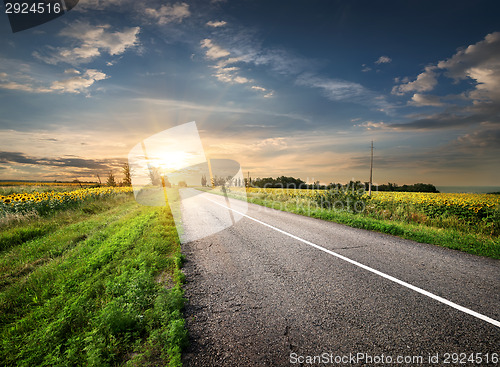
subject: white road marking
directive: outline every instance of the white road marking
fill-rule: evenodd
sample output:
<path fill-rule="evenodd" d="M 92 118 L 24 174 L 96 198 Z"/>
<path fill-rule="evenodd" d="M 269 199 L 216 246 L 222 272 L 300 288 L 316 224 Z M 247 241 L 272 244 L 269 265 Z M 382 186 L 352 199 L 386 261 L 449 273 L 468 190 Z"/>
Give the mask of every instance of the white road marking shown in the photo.
<path fill-rule="evenodd" d="M 257 219 L 249 216 L 236 210 L 230 208 L 213 200 L 204 197 L 205 199 L 235 212 L 249 219 L 297 240 L 317 249 L 343 260 L 389 280 L 440 302 L 453 308 L 487 322 L 497 327 L 500 327 L 500 321 L 496 320 L 460 305 L 420 288 L 394 277 L 372 268 L 332 251 L 280 229 Z"/>

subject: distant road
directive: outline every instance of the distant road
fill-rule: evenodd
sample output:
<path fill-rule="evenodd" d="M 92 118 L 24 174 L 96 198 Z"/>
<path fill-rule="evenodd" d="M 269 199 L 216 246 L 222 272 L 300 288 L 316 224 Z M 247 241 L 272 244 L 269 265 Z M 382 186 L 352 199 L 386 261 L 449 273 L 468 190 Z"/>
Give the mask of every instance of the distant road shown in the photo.
<path fill-rule="evenodd" d="M 316 355 L 316 362 L 347 362 L 338 364 L 387 365 L 403 361 L 402 365 L 435 365 L 444 365 L 447 357 L 451 366 L 473 365 L 471 356 L 482 365 L 500 355 L 500 261 L 476 256 L 373 232 L 248 204 L 247 213 L 233 213 L 242 219 L 234 225 L 211 236 L 183 244 L 183 252 L 188 256 L 184 270 L 187 277 L 186 294 L 188 301 L 186 316 L 191 345 L 183 357 L 184 366 L 270 366 L 311 365 L 330 365 L 326 363 L 310 363 Z M 205 207 L 203 217 L 214 215 L 214 221 L 228 210 L 224 197 L 206 194 L 196 196 L 196 200 Z M 187 224 L 185 237 L 197 232 L 193 201 L 184 212 L 184 220 Z M 232 209 L 238 208 L 238 201 L 230 199 Z M 187 188 L 182 196 L 191 196 L 195 193 Z"/>

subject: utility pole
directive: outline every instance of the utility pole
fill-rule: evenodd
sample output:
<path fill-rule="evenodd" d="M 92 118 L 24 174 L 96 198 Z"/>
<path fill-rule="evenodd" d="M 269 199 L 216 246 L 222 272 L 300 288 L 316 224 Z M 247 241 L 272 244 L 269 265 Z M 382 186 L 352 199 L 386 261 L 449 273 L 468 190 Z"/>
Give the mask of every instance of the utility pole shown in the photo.
<path fill-rule="evenodd" d="M 369 196 L 371 196 L 372 188 L 372 179 L 373 161 L 373 139 L 371 142 L 371 152 L 370 169 L 369 186 Z"/>

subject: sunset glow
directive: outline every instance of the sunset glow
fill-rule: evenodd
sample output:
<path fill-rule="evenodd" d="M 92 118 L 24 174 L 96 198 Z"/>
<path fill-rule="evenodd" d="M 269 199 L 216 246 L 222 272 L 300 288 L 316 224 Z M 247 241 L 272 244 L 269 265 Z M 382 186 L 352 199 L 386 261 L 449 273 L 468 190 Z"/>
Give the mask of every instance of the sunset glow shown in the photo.
<path fill-rule="evenodd" d="M 458 2 L 451 11 L 446 2 L 433 3 L 432 9 L 415 3 L 339 2 L 287 3 L 215 1 L 175 2 L 166 5 L 161 1 L 141 2 L 123 0 L 111 2 L 83 1 L 62 17 L 24 31 L 12 33 L 6 17 L 0 25 L 0 128 L 2 147 L 0 151 L 0 179 L 94 181 L 112 171 L 120 178 L 120 168 L 135 145 L 151 135 L 196 120 L 205 153 L 216 159 L 237 158 L 246 177 L 293 176 L 309 181 L 326 182 L 368 181 L 370 144 L 374 140 L 374 181 L 405 183 L 427 182 L 439 185 L 497 186 L 500 181 L 498 158 L 500 151 L 500 29 L 498 25 L 498 2 L 488 1 L 480 3 Z M 162 156 L 151 159 L 151 164 L 167 171 L 199 163 L 207 158 L 183 148 L 191 144 L 183 140 L 160 142 L 170 149 Z"/>

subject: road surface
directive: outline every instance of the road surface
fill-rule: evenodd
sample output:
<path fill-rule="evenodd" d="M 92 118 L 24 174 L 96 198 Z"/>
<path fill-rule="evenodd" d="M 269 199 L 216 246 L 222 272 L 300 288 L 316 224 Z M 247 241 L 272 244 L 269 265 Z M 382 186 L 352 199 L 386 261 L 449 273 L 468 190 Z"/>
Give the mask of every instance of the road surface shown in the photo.
<path fill-rule="evenodd" d="M 234 225 L 210 236 L 184 243 L 187 306 L 186 319 L 191 344 L 183 356 L 183 366 L 390 365 L 446 365 L 493 365 L 500 353 L 500 262 L 447 249 L 333 223 L 248 204 L 248 211 L 236 213 L 239 219 Z M 225 197 L 207 194 L 195 196 L 206 216 L 220 217 L 227 210 Z M 182 211 L 187 232 L 197 233 L 195 204 Z M 238 206 L 237 200 L 229 200 L 234 211 Z M 188 188 L 182 196 L 194 196 Z"/>

